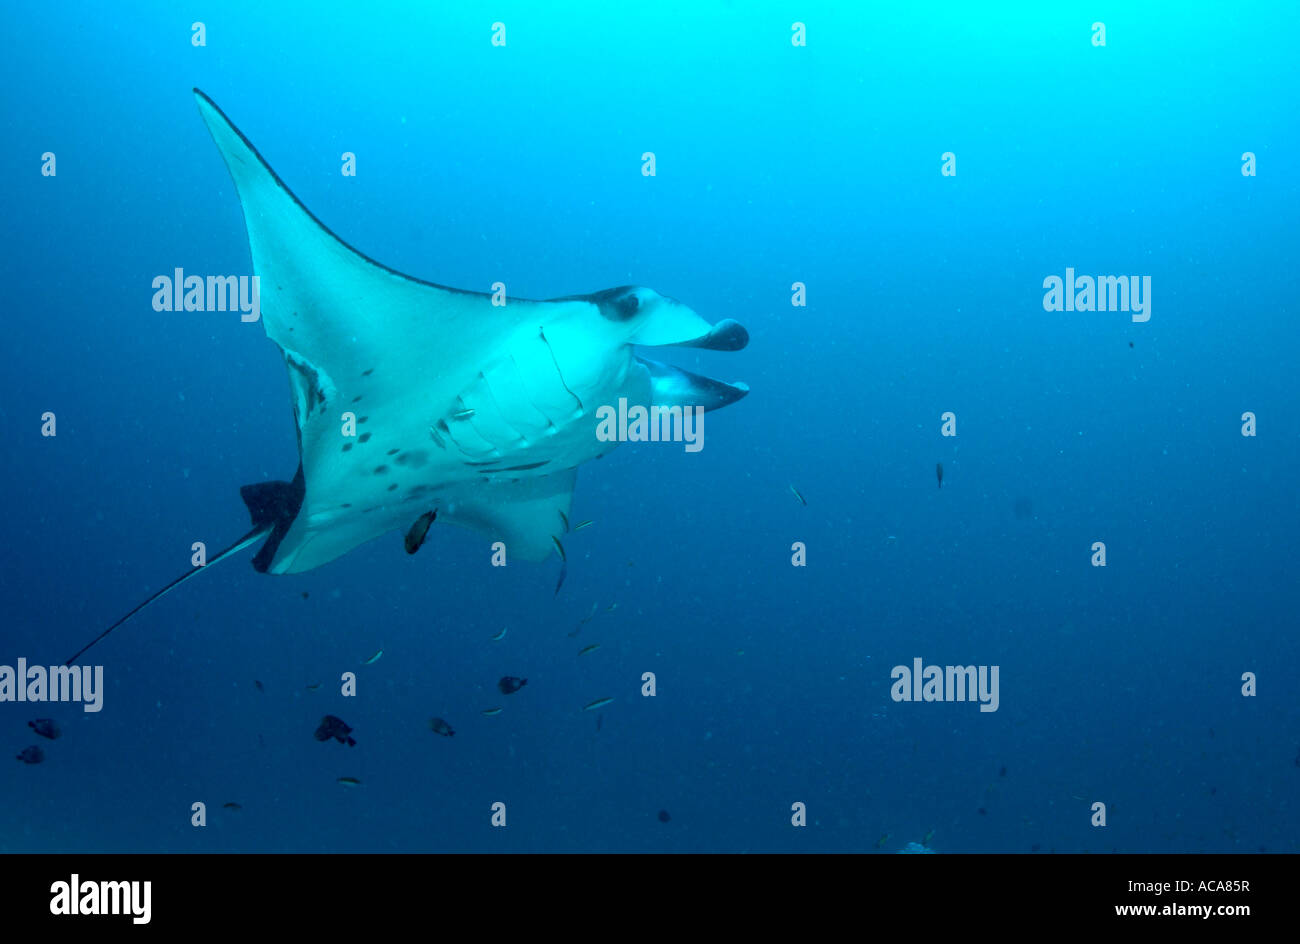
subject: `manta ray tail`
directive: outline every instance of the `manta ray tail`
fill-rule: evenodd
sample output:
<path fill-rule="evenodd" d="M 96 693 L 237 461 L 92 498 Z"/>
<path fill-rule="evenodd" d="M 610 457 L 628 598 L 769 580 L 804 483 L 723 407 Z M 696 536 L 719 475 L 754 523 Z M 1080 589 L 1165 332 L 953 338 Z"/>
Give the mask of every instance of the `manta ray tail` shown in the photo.
<path fill-rule="evenodd" d="M 200 567 L 193 568 L 172 581 L 139 604 L 80 649 L 63 664 L 72 665 L 88 650 L 121 625 L 184 582 L 215 564 L 230 557 L 264 537 L 269 537 L 252 562 L 256 570 L 264 573 L 281 540 L 292 524 L 301 506 L 305 490 L 301 465 L 292 483 L 276 481 L 251 484 L 241 487 L 241 494 L 252 520 L 252 530 Z"/>
<path fill-rule="evenodd" d="M 139 604 L 85 645 L 64 662 L 65 666 L 72 665 L 88 650 L 121 625 L 181 584 L 204 570 L 244 549 L 272 531 L 271 525 L 262 525 L 255 528 L 235 543 L 221 552 L 203 566 L 193 568 L 172 581 Z"/>

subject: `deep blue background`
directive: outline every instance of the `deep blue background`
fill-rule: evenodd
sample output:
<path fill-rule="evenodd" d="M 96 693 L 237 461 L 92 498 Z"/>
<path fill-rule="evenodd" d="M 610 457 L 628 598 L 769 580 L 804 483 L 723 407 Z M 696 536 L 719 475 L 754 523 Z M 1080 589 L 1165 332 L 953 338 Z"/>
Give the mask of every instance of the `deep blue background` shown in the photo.
<path fill-rule="evenodd" d="M 573 516 L 596 523 L 568 540 L 569 579 L 554 599 L 556 562 L 491 569 L 482 538 L 443 527 L 411 558 L 394 533 L 306 576 L 263 578 L 243 558 L 189 583 L 91 652 L 108 678 L 103 712 L 0 703 L 0 740 L 11 756 L 32 741 L 26 721 L 52 715 L 65 729 L 40 767 L 0 760 L 0 850 L 895 850 L 931 831 L 938 851 L 1295 851 L 1300 834 L 1297 610 L 1297 134 L 1294 5 L 1014 4 L 995 14 L 953 6 L 688 4 L 647 12 L 638 5 L 222 4 L 197 12 L 143 2 L 111 13 L 95 3 L 0 12 L 4 333 L 0 663 L 57 662 L 187 565 L 193 540 L 221 548 L 248 527 L 237 486 L 292 474 L 297 455 L 280 352 L 237 314 L 154 313 L 150 281 L 160 273 L 248 273 L 245 227 L 231 181 L 193 104 L 192 85 L 212 95 L 310 209 L 351 244 L 394 268 L 444 284 L 542 298 L 642 283 L 752 331 L 744 354 L 674 353 L 675 363 L 753 387 L 747 400 L 707 418 L 705 450 L 629 445 L 580 472 Z M 1001 708 L 891 702 L 889 669 L 912 660 L 1001 665 Z M 1042 311 L 1042 279 L 1065 271 L 1152 276 L 1153 317 Z M 354 725 L 358 747 L 315 743 L 310 734 L 326 711 Z M 581 705 L 612 694 L 600 732 Z M 505 673 L 531 680 L 507 700 L 494 687 Z M 342 671 L 359 673 L 359 697 L 337 694 Z M 489 805 L 508 803 L 509 827 L 489 828 Z M 658 673 L 658 697 L 639 697 L 641 672 Z M 1240 696 L 1242 672 L 1259 672 L 1259 697 Z M 940 413 L 958 414 L 958 438 L 940 438 Z M 1089 826 L 1091 801 L 1108 804 L 1109 826 Z M 808 48 L 790 46 L 793 20 L 808 22 Z M 793 281 L 808 283 L 808 308 L 789 306 Z M 58 414 L 58 438 L 38 435 L 43 411 Z M 1108 567 L 1089 566 L 1092 541 L 1107 542 Z M 190 21 L 207 23 L 207 48 L 190 46 Z M 190 803 L 208 803 L 208 827 L 190 826 Z M 792 802 L 808 804 L 809 827 L 790 827 Z M 789 566 L 794 540 L 808 543 L 809 566 Z M 428 732 L 434 714 L 457 728 L 452 740 Z M 1245 410 L 1259 415 L 1258 438 L 1239 435 Z M 58 177 L 39 176 L 42 152 L 57 153 Z M 1242 152 L 1258 154 L 1259 177 L 1240 175 Z M 958 177 L 939 175 L 941 153 L 957 153 Z M 338 172 L 345 150 L 358 154 L 358 177 Z M 1093 21 L 1107 23 L 1107 48 L 1090 45 Z M 507 23 L 507 47 L 489 44 L 493 21 Z M 657 178 L 640 175 L 645 150 L 658 155 Z"/>

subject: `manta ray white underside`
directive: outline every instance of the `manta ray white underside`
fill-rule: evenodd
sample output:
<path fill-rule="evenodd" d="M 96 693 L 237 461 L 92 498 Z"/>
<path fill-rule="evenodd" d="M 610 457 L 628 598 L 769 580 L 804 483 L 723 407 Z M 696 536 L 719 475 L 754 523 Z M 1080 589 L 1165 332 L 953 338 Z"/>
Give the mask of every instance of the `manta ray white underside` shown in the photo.
<path fill-rule="evenodd" d="M 646 288 L 622 287 L 588 295 L 541 301 L 510 298 L 501 306 L 488 294 L 456 290 L 403 275 L 368 258 L 341 241 L 303 206 L 211 99 L 195 89 L 198 108 L 232 176 L 244 212 L 254 273 L 260 277 L 262 321 L 268 337 L 281 348 L 289 371 L 301 462 L 295 481 L 247 486 L 242 490 L 256 526 L 267 529 L 268 539 L 253 562 L 260 571 L 281 574 L 307 572 L 386 532 L 408 529 L 426 513 L 504 542 L 511 556 L 538 560 L 556 551 L 553 536 L 563 536 L 578 466 L 618 445 L 597 438 L 597 409 L 625 398 L 629 404 L 718 408 L 743 397 L 749 388 L 704 378 L 636 356 L 634 346 L 681 345 L 738 351 L 749 340 L 743 326 L 729 319 L 712 326 L 688 307 Z"/>

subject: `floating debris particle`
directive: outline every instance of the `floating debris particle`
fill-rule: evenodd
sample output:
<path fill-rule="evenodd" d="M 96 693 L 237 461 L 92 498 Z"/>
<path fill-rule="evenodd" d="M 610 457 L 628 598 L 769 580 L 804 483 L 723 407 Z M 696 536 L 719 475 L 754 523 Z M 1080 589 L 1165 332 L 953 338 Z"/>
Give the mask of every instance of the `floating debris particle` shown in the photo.
<path fill-rule="evenodd" d="M 662 809 L 658 811 L 657 818 L 660 823 L 667 823 L 671 820 L 671 816 L 666 810 Z"/>
<path fill-rule="evenodd" d="M 259 692 L 264 692 L 264 688 L 263 683 L 259 680 L 254 679 L 254 684 Z"/>
<path fill-rule="evenodd" d="M 307 691 L 313 692 L 317 691 L 321 687 L 321 683 L 314 683 L 306 686 Z"/>
<path fill-rule="evenodd" d="M 350 735 L 352 728 L 336 716 L 326 714 L 314 734 L 315 739 L 322 742 L 328 741 L 332 738 L 349 746 L 355 746 L 356 742 Z"/>
<path fill-rule="evenodd" d="M 878 840 L 876 844 L 876 848 L 883 848 L 890 838 L 891 834 L 885 832 Z"/>

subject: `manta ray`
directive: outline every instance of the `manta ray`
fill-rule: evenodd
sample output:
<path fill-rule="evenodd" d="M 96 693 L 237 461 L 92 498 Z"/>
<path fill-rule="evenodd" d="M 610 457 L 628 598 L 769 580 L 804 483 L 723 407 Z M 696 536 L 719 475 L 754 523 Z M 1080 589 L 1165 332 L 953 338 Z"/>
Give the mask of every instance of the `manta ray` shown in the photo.
<path fill-rule="evenodd" d="M 244 214 L 253 269 L 259 279 L 262 322 L 268 338 L 280 348 L 287 366 L 300 462 L 292 481 L 261 482 L 240 488 L 253 529 L 202 566 L 192 569 L 141 603 L 66 661 L 70 665 L 111 631 L 203 569 L 265 539 L 251 563 L 262 574 L 295 574 L 319 567 L 388 532 L 405 531 L 407 552 L 416 552 L 434 520 L 474 530 L 504 544 L 511 556 L 538 561 L 562 549 L 578 467 L 618 446 L 597 436 L 597 409 L 620 403 L 715 410 L 745 397 L 747 385 L 713 380 L 640 356 L 635 348 L 677 346 L 736 352 L 749 343 L 745 327 L 728 318 L 711 325 L 688 306 L 646 287 L 628 286 L 538 302 L 446 287 L 397 272 L 365 255 L 339 238 L 303 205 L 211 98 L 194 88 L 198 109 L 232 177 Z"/>

